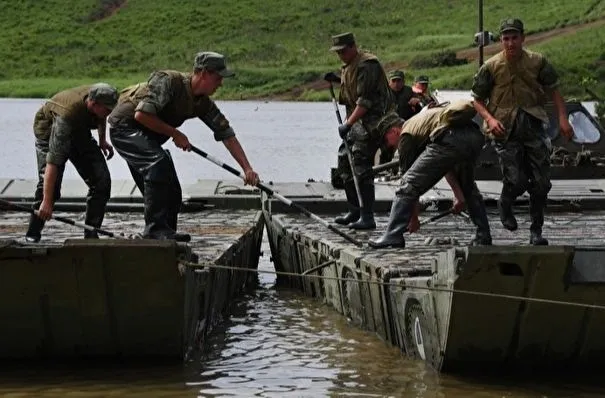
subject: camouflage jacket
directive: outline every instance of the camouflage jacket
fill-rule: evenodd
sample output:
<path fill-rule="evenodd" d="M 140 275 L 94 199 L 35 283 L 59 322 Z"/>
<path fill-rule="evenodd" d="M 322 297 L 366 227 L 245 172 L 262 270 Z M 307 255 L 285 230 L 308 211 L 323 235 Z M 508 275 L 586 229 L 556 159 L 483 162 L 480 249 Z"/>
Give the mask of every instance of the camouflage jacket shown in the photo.
<path fill-rule="evenodd" d="M 196 117 L 206 124 L 213 132 L 216 141 L 220 141 L 236 135 L 234 131 L 227 120 L 210 97 L 204 95 L 196 96 L 192 93 L 191 84 L 192 74 L 168 70 L 153 72 L 147 83 L 142 83 L 126 88 L 121 92 L 118 104 L 109 117 L 109 123 L 114 127 L 129 127 L 139 128 L 157 136 L 157 139 L 163 142 L 167 141 L 169 137 L 156 133 L 141 125 L 134 118 L 135 111 L 140 111 L 158 116 L 164 122 L 175 128 L 181 126 L 184 121 Z"/>
<path fill-rule="evenodd" d="M 33 128 L 36 138 L 49 141 L 49 150 L 46 161 L 53 164 L 62 165 L 67 161 L 72 145 L 77 145 L 78 140 L 91 138 L 91 130 L 100 128 L 104 134 L 105 121 L 97 118 L 93 113 L 89 112 L 85 102 L 91 85 L 86 85 L 59 92 L 46 102 L 37 112 L 34 118 Z"/>
<path fill-rule="evenodd" d="M 546 96 L 547 89 L 557 88 L 558 76 L 555 70 L 543 55 L 524 49 L 520 59 L 510 63 L 506 58 L 504 52 L 500 52 L 488 60 L 475 75 L 472 88 L 472 97 L 486 102 L 487 109 L 493 117 L 502 122 L 507 132 L 506 137 L 500 138 L 505 140 L 510 133 L 517 115 L 518 109 L 522 109 L 536 118 L 544 122 L 548 122 L 548 117 L 545 110 Z M 483 126 L 487 129 L 487 122 Z M 490 135 L 490 139 L 495 137 Z"/>
<path fill-rule="evenodd" d="M 383 68 L 375 56 L 366 52 L 359 52 L 358 56 L 350 63 L 342 66 L 341 75 L 341 85 L 339 97 L 339 103 L 346 106 L 348 118 L 358 104 L 368 110 L 361 119 L 362 126 L 371 134 L 373 139 L 378 139 L 394 124 L 401 121 L 396 112 L 395 103 Z"/>

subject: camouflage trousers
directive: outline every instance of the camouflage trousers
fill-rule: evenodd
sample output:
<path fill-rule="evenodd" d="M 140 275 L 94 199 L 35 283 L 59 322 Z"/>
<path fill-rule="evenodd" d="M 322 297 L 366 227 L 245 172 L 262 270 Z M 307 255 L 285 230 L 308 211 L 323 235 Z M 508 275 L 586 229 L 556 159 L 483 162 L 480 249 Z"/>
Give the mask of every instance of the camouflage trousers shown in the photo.
<path fill-rule="evenodd" d="M 526 191 L 533 197 L 545 200 L 551 188 L 550 175 L 550 163 L 551 143 L 541 121 L 521 111 L 515 125 L 507 141 L 494 141 L 494 146 L 499 158 L 503 178 L 502 197 L 509 200 L 513 200 Z"/>
<path fill-rule="evenodd" d="M 85 139 L 72 142 L 68 158 L 89 188 L 86 201 L 86 210 L 85 223 L 94 227 L 100 227 L 104 218 L 105 209 L 111 193 L 111 177 L 106 161 L 97 143 L 89 132 Z M 34 196 L 33 209 L 39 209 L 43 198 L 44 176 L 47 164 L 46 160 L 49 149 L 49 140 L 36 138 L 36 153 L 38 173 L 38 182 Z M 44 224 L 43 220 L 33 214 L 28 230 L 27 236 L 39 238 Z M 61 195 L 61 188 L 65 164 L 58 166 L 58 172 L 54 190 L 54 201 L 60 200 Z M 92 234 L 88 231 L 85 231 L 85 238 Z"/>
<path fill-rule="evenodd" d="M 373 173 L 372 169 L 376 153 L 378 149 L 378 144 L 361 124 L 356 123 L 352 128 L 347 137 L 347 143 L 351 151 L 353 163 L 353 167 L 360 183 L 373 185 Z M 337 171 L 345 184 L 352 183 L 353 177 L 346 150 L 344 143 L 339 146 L 338 154 Z"/>
<path fill-rule="evenodd" d="M 474 199 L 474 201 L 483 201 L 474 179 L 474 170 L 476 162 L 484 143 L 484 137 L 476 127 L 460 127 L 448 130 L 427 145 L 403 176 L 400 188 L 396 191 L 396 195 L 407 202 L 412 203 L 431 188 L 450 171 L 454 171 L 467 203 Z"/>

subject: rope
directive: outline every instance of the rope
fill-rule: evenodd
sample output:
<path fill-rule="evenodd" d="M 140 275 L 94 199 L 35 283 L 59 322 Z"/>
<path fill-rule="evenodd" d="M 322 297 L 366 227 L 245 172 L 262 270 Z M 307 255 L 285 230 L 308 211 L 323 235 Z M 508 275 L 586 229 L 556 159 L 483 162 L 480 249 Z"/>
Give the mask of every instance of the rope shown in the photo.
<path fill-rule="evenodd" d="M 253 272 L 260 274 L 270 274 L 278 276 L 306 277 L 326 280 L 373 284 L 381 286 L 392 286 L 406 289 L 465 294 L 486 297 L 498 298 L 539 303 L 560 305 L 590 309 L 605 310 L 605 306 L 601 305 L 580 303 L 567 301 L 556 300 L 535 298 L 504 294 L 445 288 L 428 286 L 426 287 L 418 286 L 402 285 L 398 283 L 385 282 L 377 280 L 360 280 L 353 278 L 346 278 L 308 274 L 300 274 L 291 272 L 268 270 L 261 270 L 252 268 L 248 268 L 220 265 L 208 262 L 201 263 L 201 264 L 184 261 L 178 263 L 188 266 L 195 267 L 206 267 L 212 269 L 218 269 L 238 271 Z M 322 266 L 329 265 L 323 262 Z"/>

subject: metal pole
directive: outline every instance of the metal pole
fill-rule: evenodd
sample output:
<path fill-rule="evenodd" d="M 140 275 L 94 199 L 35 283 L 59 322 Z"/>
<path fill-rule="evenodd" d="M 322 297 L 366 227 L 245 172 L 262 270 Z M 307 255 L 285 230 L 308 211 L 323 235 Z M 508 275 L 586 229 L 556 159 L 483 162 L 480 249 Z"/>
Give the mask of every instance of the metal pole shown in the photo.
<path fill-rule="evenodd" d="M 485 38 L 483 20 L 483 0 L 478 0 L 479 25 L 480 38 L 479 47 L 479 66 L 482 66 L 483 62 L 483 47 Z"/>

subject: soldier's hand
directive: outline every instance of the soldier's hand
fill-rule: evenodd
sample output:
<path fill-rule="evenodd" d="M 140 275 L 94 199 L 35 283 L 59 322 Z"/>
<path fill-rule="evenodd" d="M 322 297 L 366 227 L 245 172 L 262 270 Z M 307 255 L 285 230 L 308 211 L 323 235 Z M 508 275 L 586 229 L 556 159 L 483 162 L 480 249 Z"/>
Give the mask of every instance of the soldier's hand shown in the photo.
<path fill-rule="evenodd" d="M 173 138 L 174 144 L 179 148 L 184 150 L 185 151 L 190 151 L 191 149 L 191 145 L 189 141 L 187 136 L 181 132 L 178 132 Z"/>
<path fill-rule="evenodd" d="M 505 129 L 503 124 L 498 120 L 492 117 L 493 118 L 491 118 L 487 120 L 488 128 L 488 132 L 495 135 L 496 136 L 502 136 L 504 135 L 506 130 Z"/>
<path fill-rule="evenodd" d="M 464 200 L 461 200 L 457 198 L 455 198 L 452 208 L 452 214 L 457 214 L 461 213 L 464 209 L 465 208 L 465 204 Z"/>
<path fill-rule="evenodd" d="M 417 215 L 415 215 L 410 218 L 410 219 L 407 230 L 411 233 L 417 232 L 420 228 L 420 223 Z"/>
<path fill-rule="evenodd" d="M 256 186 L 259 182 L 259 177 L 257 173 L 252 169 L 248 169 L 244 171 L 245 175 L 244 181 L 245 185 L 249 185 Z"/>
<path fill-rule="evenodd" d="M 324 74 L 324 80 L 325 80 L 331 83 L 341 83 L 341 80 L 339 76 L 332 72 L 331 72 Z"/>
<path fill-rule="evenodd" d="M 39 217 L 45 221 L 47 221 L 52 218 L 53 208 L 53 204 L 48 201 L 44 200 L 43 200 L 39 208 L 36 213 Z"/>
<path fill-rule="evenodd" d="M 416 105 L 420 104 L 420 99 L 416 97 L 412 98 L 408 101 L 408 104 L 412 106 L 416 106 Z"/>
<path fill-rule="evenodd" d="M 112 158 L 114 154 L 114 149 L 111 144 L 104 140 L 99 143 L 99 146 L 102 151 L 103 154 L 106 158 L 108 160 Z"/>
<path fill-rule="evenodd" d="M 340 135 L 341 139 L 345 140 L 349 131 L 351 130 L 351 126 L 345 122 L 346 123 L 344 123 L 338 127 L 339 137 Z"/>
<path fill-rule="evenodd" d="M 560 118 L 559 125 L 560 131 L 562 136 L 568 140 L 569 140 L 574 137 L 574 132 L 573 128 L 566 117 L 564 118 Z"/>

